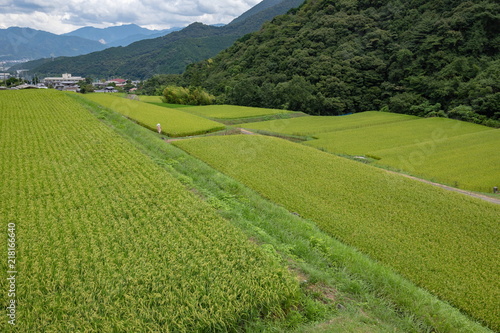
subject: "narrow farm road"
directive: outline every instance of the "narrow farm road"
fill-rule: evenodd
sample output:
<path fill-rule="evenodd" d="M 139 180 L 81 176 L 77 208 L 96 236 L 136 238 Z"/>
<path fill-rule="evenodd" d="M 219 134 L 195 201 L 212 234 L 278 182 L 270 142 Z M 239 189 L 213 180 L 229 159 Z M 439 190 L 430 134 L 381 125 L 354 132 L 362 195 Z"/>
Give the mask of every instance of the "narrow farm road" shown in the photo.
<path fill-rule="evenodd" d="M 239 129 L 241 133 L 241 134 L 254 135 L 255 133 L 242 128 L 239 128 Z"/>
<path fill-rule="evenodd" d="M 386 170 L 389 172 L 401 175 L 405 177 L 413 179 L 422 182 L 436 186 L 447 190 L 456 192 L 473 197 L 477 198 L 496 204 L 500 204 L 500 199 L 498 199 L 490 197 L 476 193 L 460 189 L 437 183 L 426 180 L 408 175 L 392 171 Z"/>

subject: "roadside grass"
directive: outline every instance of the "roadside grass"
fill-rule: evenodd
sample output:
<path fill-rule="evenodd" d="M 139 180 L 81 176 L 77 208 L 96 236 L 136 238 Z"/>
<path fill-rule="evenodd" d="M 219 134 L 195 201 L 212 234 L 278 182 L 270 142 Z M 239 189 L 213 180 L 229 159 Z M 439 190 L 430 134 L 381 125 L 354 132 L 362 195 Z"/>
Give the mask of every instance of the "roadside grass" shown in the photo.
<path fill-rule="evenodd" d="M 246 323 L 242 328 L 245 332 L 449 332 L 492 332 L 467 317 L 454 308 L 355 250 L 319 230 L 313 222 L 300 217 L 265 199 L 259 194 L 172 145 L 165 144 L 159 135 L 140 127 L 117 114 L 97 107 L 75 95 L 74 97 L 84 104 L 96 116 L 177 178 L 187 187 L 218 209 L 219 213 L 243 230 L 247 236 L 279 257 L 297 274 L 304 296 L 301 307 L 287 314 L 285 320 L 263 320 Z"/>
<path fill-rule="evenodd" d="M 157 106 L 152 104 L 105 94 L 94 93 L 84 95 L 85 98 L 98 103 L 123 115 L 152 130 L 156 131 L 156 125 L 160 122 L 163 133 L 171 137 L 180 137 L 214 132 L 225 128 L 225 125 L 208 119 L 174 109 Z"/>
<path fill-rule="evenodd" d="M 500 294 L 496 277 L 500 274 L 497 228 L 500 214 L 500 206 L 448 191 L 375 168 L 318 151 L 309 147 L 273 138 L 253 135 L 204 138 L 180 141 L 174 144 L 255 190 L 272 201 L 315 221 L 322 230 L 359 249 L 439 296 L 494 328 L 499 326 L 497 301 Z"/>
<path fill-rule="evenodd" d="M 351 115 L 339 116 L 311 116 L 288 119 L 282 119 L 259 122 L 245 123 L 244 127 L 251 130 L 259 130 L 290 135 L 305 136 L 315 136 L 320 133 L 344 131 L 348 129 L 361 128 L 382 124 L 387 124 L 395 122 L 404 122 L 419 119 L 418 117 L 407 115 L 383 112 L 375 111 L 365 111 L 367 112 L 356 113 Z"/>

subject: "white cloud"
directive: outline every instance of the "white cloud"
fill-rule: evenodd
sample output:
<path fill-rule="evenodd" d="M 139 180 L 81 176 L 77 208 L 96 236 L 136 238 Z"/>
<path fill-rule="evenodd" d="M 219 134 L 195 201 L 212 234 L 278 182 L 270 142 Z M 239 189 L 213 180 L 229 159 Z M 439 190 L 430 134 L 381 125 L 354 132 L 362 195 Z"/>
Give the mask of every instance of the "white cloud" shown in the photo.
<path fill-rule="evenodd" d="M 0 0 L 0 28 L 6 28 L 12 26 L 30 27 L 36 29 L 43 30 L 59 34 L 71 31 L 83 26 L 93 26 L 102 28 L 108 26 L 133 23 L 143 26 L 154 27 L 158 29 L 179 26 L 185 26 L 194 22 L 202 22 L 206 24 L 227 23 L 263 0 L 126 0 L 53 0 L 49 1 L 43 0 Z"/>

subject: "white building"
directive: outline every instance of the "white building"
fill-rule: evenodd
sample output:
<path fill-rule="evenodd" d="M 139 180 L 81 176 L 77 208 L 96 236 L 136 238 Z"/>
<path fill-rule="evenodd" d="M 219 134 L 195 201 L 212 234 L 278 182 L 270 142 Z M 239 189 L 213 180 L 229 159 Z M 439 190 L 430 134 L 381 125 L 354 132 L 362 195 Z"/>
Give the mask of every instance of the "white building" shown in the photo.
<path fill-rule="evenodd" d="M 10 78 L 10 73 L 0 73 L 0 81 L 4 81 Z"/>
<path fill-rule="evenodd" d="M 80 81 L 84 80 L 85 79 L 79 76 L 72 76 L 71 74 L 65 73 L 61 75 L 63 76 L 61 77 L 45 77 L 43 81 L 45 85 L 50 85 L 55 86 L 57 85 L 70 86 L 74 85 Z"/>

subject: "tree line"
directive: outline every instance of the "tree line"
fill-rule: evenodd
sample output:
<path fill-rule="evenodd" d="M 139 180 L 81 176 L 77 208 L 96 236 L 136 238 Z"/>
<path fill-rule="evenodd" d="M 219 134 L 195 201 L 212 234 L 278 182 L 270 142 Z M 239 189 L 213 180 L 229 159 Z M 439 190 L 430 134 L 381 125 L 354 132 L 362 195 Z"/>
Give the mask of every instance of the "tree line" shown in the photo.
<path fill-rule="evenodd" d="M 381 110 L 425 116 L 443 116 L 496 126 L 500 118 L 500 4 L 493 0 L 475 1 L 446 0 L 432 1 L 391 0 L 387 1 L 349 0 L 344 1 L 310 0 L 287 14 L 275 18 L 258 32 L 244 36 L 233 45 L 213 58 L 190 65 L 182 76 L 169 77 L 181 85 L 202 87 L 216 96 L 219 103 L 297 110 L 319 115 L 336 115 L 369 110 Z"/>

